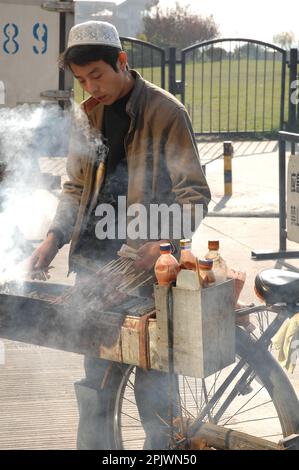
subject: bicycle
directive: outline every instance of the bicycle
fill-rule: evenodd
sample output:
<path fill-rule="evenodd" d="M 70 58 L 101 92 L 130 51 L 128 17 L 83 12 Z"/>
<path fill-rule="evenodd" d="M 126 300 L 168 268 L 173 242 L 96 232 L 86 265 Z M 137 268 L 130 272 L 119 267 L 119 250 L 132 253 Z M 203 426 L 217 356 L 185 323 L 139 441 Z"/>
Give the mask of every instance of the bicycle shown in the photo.
<path fill-rule="evenodd" d="M 205 422 L 242 432 L 278 443 L 282 438 L 299 432 L 299 403 L 295 392 L 287 376 L 270 352 L 271 339 L 286 319 L 298 312 L 299 294 L 299 274 L 278 270 L 265 270 L 257 275 L 255 281 L 255 291 L 265 302 L 266 306 L 254 306 L 235 311 L 237 319 L 249 314 L 257 326 L 256 332 L 249 332 L 241 327 L 236 327 L 236 363 L 204 379 L 193 378 L 182 376 L 174 376 L 176 387 L 172 391 L 171 400 L 179 404 L 180 416 L 168 423 L 169 435 L 168 449 L 189 449 L 194 443 L 191 439 Z M 112 363 L 110 374 L 115 367 L 119 372 L 118 379 L 112 383 L 112 373 L 106 377 L 105 386 L 110 392 L 110 399 L 105 418 L 105 424 L 109 449 L 142 449 L 144 444 L 144 431 L 138 415 L 134 394 L 135 367 Z"/>

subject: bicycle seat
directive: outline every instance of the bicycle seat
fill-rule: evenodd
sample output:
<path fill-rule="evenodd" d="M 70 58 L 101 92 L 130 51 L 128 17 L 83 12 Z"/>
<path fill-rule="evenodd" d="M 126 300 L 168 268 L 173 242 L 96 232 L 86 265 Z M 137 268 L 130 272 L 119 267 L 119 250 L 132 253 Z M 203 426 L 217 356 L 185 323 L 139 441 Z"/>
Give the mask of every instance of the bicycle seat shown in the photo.
<path fill-rule="evenodd" d="M 267 303 L 295 303 L 299 301 L 299 274 L 294 272 L 277 269 L 267 269 L 260 272 L 255 279 L 255 287 L 257 294 L 261 296 Z"/>

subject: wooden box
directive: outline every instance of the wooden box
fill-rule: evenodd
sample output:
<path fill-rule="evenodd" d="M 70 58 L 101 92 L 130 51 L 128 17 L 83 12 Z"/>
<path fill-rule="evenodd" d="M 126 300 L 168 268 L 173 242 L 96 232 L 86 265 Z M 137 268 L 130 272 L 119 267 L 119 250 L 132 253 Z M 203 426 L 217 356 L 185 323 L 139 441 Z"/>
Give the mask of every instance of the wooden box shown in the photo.
<path fill-rule="evenodd" d="M 176 373 L 196 377 L 206 377 L 234 362 L 235 358 L 235 325 L 234 302 L 234 288 L 232 279 L 208 288 L 201 289 L 198 282 L 197 274 L 191 271 L 183 270 L 178 275 L 176 286 L 172 288 L 173 302 L 174 369 Z M 168 287 L 155 285 L 155 295 L 157 326 L 157 341 L 158 367 L 162 370 L 168 370 L 168 332 L 167 319 Z"/>

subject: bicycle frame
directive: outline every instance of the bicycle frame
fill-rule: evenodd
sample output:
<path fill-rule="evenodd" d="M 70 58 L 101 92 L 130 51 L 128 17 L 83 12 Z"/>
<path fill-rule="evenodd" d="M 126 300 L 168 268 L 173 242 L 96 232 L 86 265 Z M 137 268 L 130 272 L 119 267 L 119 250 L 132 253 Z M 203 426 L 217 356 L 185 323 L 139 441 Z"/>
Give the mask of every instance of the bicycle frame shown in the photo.
<path fill-rule="evenodd" d="M 291 317 L 299 310 L 299 306 L 292 304 L 277 304 L 269 305 L 265 305 L 255 306 L 246 307 L 235 311 L 236 317 L 241 317 L 255 313 L 265 313 L 265 310 L 272 313 L 276 313 L 277 315 L 273 321 L 263 333 L 257 342 L 267 348 L 271 344 L 271 339 L 276 333 L 286 319 Z"/>
<path fill-rule="evenodd" d="M 271 339 L 279 329 L 286 319 L 294 315 L 298 310 L 299 306 L 292 304 L 275 304 L 273 305 L 268 305 L 252 306 L 240 309 L 235 311 L 236 317 L 240 317 L 254 313 L 264 313 L 266 310 L 277 315 L 271 323 L 265 330 L 257 341 L 257 347 L 259 345 L 266 349 L 270 346 Z M 245 361 L 242 359 L 231 372 L 211 399 L 202 410 L 200 414 L 193 423 L 190 429 L 189 437 L 193 437 L 198 432 L 202 425 L 204 417 L 210 413 L 219 398 L 245 365 Z M 229 402 L 231 402 L 246 385 L 249 378 L 253 371 L 249 368 L 242 375 L 233 391 L 229 395 L 215 415 L 213 417 L 213 423 L 217 423 L 221 417 Z"/>

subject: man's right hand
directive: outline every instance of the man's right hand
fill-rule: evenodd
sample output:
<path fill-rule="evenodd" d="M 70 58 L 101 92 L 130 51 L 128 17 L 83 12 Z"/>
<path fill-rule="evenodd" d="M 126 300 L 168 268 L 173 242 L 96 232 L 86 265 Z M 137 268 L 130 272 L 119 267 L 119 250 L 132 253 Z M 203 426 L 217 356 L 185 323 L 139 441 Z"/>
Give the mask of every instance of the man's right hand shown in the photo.
<path fill-rule="evenodd" d="M 58 250 L 57 240 L 55 234 L 51 231 L 43 242 L 32 254 L 29 261 L 28 272 L 32 280 L 36 279 L 41 280 L 47 280 L 48 276 L 48 269 L 51 262 L 57 254 Z"/>

